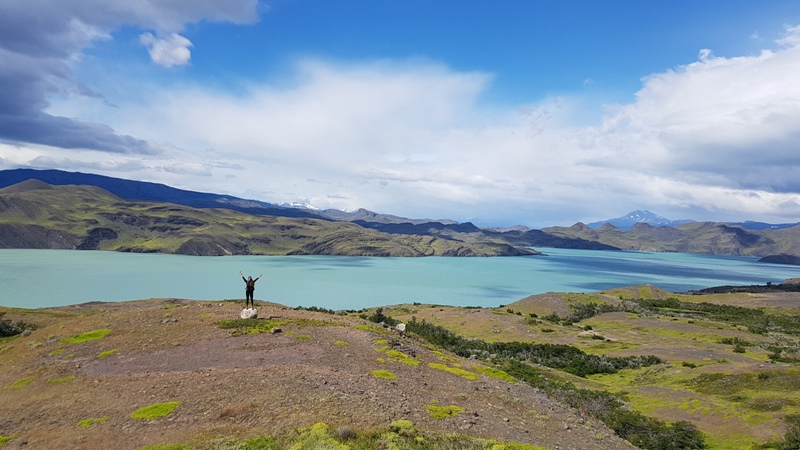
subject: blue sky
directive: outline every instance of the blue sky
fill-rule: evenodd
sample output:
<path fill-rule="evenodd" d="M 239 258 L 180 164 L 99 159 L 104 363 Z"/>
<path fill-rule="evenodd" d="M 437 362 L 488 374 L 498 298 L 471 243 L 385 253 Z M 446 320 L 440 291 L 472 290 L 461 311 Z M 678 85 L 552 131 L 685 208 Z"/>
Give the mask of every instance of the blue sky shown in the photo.
<path fill-rule="evenodd" d="M 13 0 L 0 3 L 0 168 L 33 167 L 97 173 L 273 202 L 299 202 L 321 208 L 366 209 L 415 218 L 446 218 L 486 225 L 567 225 L 619 216 L 643 208 L 674 219 L 800 221 L 800 8 L 796 1 L 463 1 L 270 1 L 138 2 Z"/>

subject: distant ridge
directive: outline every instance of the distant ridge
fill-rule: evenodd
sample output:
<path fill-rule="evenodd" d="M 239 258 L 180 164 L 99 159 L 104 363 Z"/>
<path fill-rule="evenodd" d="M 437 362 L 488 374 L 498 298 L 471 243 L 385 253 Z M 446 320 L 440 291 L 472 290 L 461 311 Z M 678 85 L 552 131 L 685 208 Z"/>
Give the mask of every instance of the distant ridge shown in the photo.
<path fill-rule="evenodd" d="M 362 221 L 381 224 L 388 223 L 402 223 L 421 224 L 431 222 L 446 224 L 458 224 L 451 220 L 410 219 L 387 214 L 376 213 L 362 208 L 352 213 L 332 209 L 321 211 L 306 207 L 300 207 L 293 205 L 281 205 L 254 200 L 243 199 L 232 196 L 184 190 L 156 183 L 123 179 L 99 175 L 50 169 L 45 170 L 21 169 L 0 170 L 0 189 L 30 180 L 36 180 L 51 185 L 87 185 L 99 187 L 126 200 L 137 201 L 152 201 L 172 203 L 198 208 L 220 208 L 231 209 L 255 215 L 267 215 L 283 217 L 312 218 L 335 221 L 347 221 L 351 222 Z"/>
<path fill-rule="evenodd" d="M 625 216 L 591 223 L 587 224 L 588 228 L 597 229 L 606 224 L 610 224 L 619 229 L 624 230 L 630 230 L 635 225 L 639 223 L 644 223 L 655 227 L 664 226 L 669 226 L 673 227 L 682 224 L 696 222 L 693 220 L 687 219 L 675 220 L 671 220 L 656 214 L 648 210 L 637 210 L 629 213 Z"/>
<path fill-rule="evenodd" d="M 93 174 L 55 170 L 14 169 L 0 171 L 0 189 L 29 180 L 37 180 L 54 186 L 67 185 L 85 185 L 96 186 L 124 199 L 134 201 L 151 201 L 173 203 L 198 208 L 222 208 L 231 209 L 256 215 L 269 215 L 285 217 L 299 217 L 327 219 L 319 215 L 306 210 L 281 207 L 273 204 L 252 200 L 246 200 L 230 196 L 184 190 L 156 183 L 128 180 Z"/>

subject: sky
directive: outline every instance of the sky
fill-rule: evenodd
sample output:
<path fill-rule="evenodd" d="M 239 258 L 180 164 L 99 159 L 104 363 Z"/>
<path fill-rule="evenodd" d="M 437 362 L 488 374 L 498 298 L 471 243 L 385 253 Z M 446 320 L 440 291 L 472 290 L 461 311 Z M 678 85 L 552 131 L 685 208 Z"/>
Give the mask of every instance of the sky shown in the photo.
<path fill-rule="evenodd" d="M 643 208 L 675 220 L 800 222 L 800 3 L 795 0 L 608 0 L 465 0 L 458 2 L 427 0 L 195 0 L 144 0 L 123 2 L 102 0 L 0 0 L 0 168 L 57 169 L 145 181 L 275 203 L 300 203 L 323 209 L 361 209 L 413 218 L 450 219 L 485 226 L 525 225 L 534 228 L 610 219 Z"/>

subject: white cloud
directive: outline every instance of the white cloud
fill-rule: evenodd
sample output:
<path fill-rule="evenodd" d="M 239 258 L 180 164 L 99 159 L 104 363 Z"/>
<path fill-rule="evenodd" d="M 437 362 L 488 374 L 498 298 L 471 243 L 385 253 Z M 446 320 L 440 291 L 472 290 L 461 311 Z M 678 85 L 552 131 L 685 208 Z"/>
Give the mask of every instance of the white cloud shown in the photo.
<path fill-rule="evenodd" d="M 697 62 L 645 77 L 633 103 L 609 106 L 600 126 L 572 125 L 572 114 L 580 114 L 582 98 L 565 96 L 544 99 L 536 104 L 489 108 L 481 101 L 493 78 L 489 73 L 455 71 L 442 64 L 424 60 L 345 63 L 309 59 L 299 62 L 291 86 L 254 81 L 244 93 L 232 94 L 198 85 L 141 90 L 140 103 L 92 109 L 122 132 L 158 143 L 168 150 L 143 162 L 147 169 L 134 172 L 145 179 L 191 189 L 234 194 L 279 202 L 300 200 L 324 208 L 354 209 L 359 207 L 414 217 L 466 219 L 477 217 L 542 226 L 621 215 L 634 208 L 648 208 L 668 217 L 729 220 L 793 221 L 800 215 L 800 84 L 795 81 L 800 70 L 800 27 L 790 27 L 778 47 L 752 56 L 718 57 L 710 50 L 699 50 Z"/>
<path fill-rule="evenodd" d="M 184 37 L 176 33 L 172 33 L 168 38 L 162 39 L 157 38 L 151 33 L 143 33 L 140 37 L 140 43 L 146 47 L 152 60 L 157 64 L 167 67 L 171 67 L 177 65 L 185 65 L 189 63 L 191 58 L 191 53 L 189 49 L 192 45 L 191 41 Z"/>
<path fill-rule="evenodd" d="M 68 1 L 26 0 L 22 1 L 0 1 L 0 106 L 0 139 L 24 143 L 49 145 L 71 150 L 92 149 L 122 154 L 130 153 L 153 154 L 159 152 L 146 141 L 133 136 L 121 135 L 105 124 L 93 123 L 62 116 L 54 116 L 45 112 L 51 97 L 78 92 L 82 95 L 96 95 L 72 78 L 71 65 L 80 60 L 84 49 L 97 39 L 111 39 L 112 32 L 126 25 L 154 31 L 159 38 L 150 33 L 143 34 L 142 39 L 155 63 L 167 66 L 188 64 L 191 42 L 178 34 L 185 25 L 203 20 L 239 23 L 254 23 L 258 17 L 258 0 L 203 0 L 190 2 L 169 0 L 113 1 L 99 0 L 74 0 Z"/>

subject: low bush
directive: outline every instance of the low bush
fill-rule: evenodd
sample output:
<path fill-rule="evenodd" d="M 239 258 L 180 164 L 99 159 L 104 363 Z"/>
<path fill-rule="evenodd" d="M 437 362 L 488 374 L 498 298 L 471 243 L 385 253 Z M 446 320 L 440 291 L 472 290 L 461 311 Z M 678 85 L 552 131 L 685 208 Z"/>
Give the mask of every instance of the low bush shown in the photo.
<path fill-rule="evenodd" d="M 35 330 L 37 325 L 26 323 L 27 322 L 4 320 L 6 319 L 1 319 L 5 313 L 0 311 L 0 338 L 16 336 L 22 333 L 26 330 Z"/>

